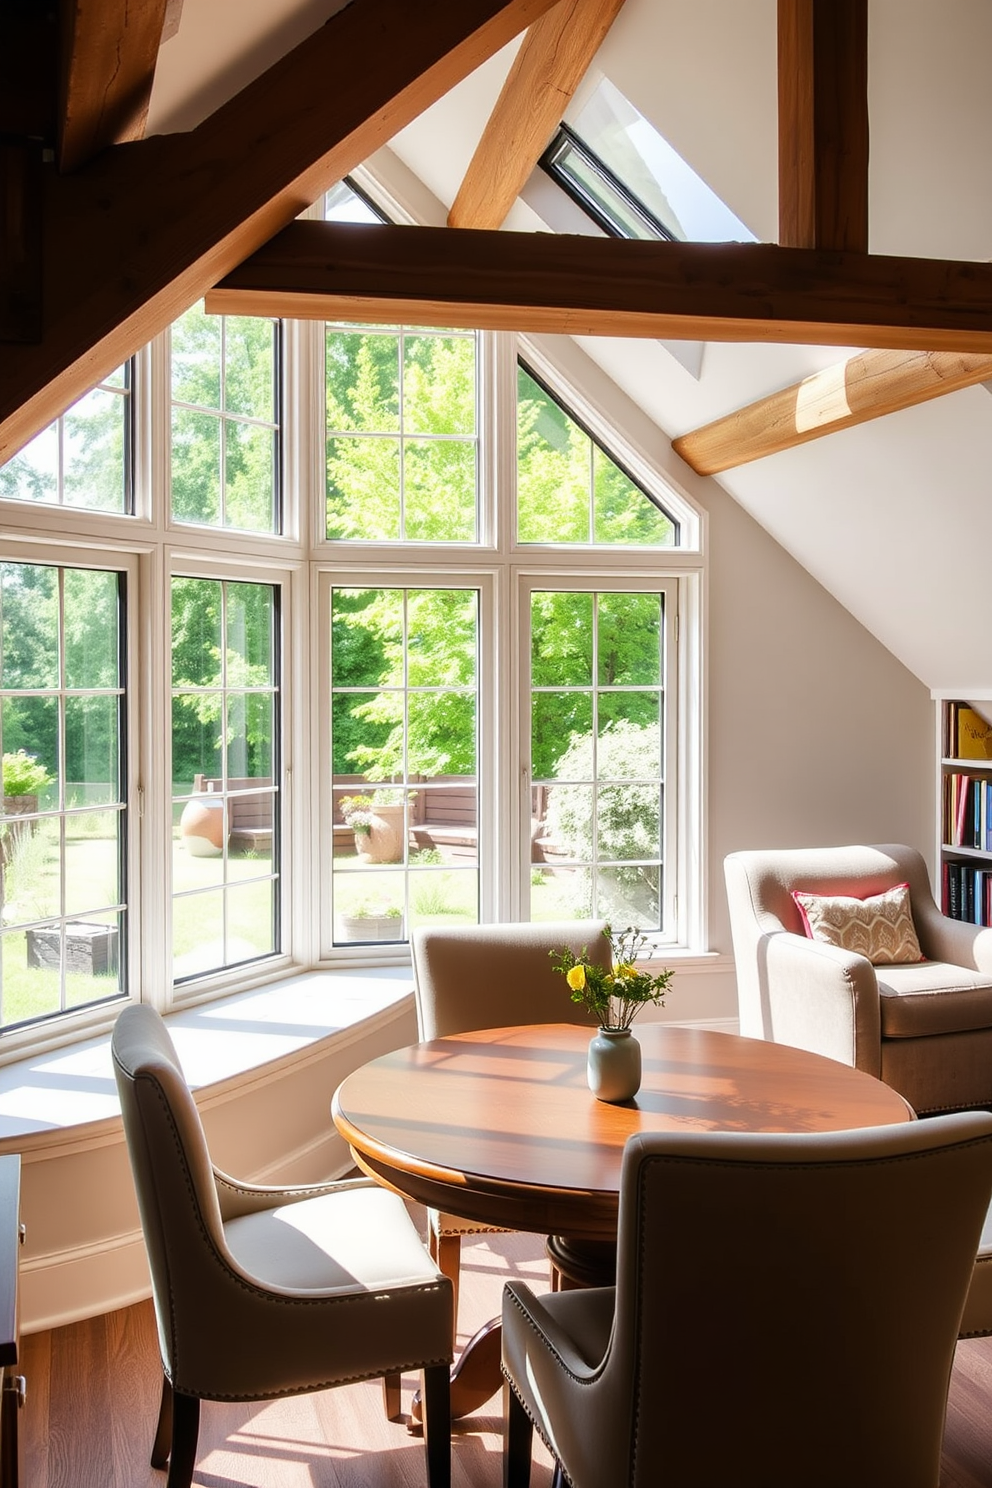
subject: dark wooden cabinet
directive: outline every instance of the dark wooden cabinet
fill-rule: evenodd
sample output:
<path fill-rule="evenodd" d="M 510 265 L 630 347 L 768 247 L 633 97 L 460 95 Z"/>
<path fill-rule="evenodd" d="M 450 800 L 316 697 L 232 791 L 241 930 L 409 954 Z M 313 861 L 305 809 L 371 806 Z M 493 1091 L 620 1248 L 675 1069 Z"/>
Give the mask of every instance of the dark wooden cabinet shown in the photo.
<path fill-rule="evenodd" d="M 19 1474 L 18 1439 L 18 1414 L 25 1397 L 24 1378 L 15 1372 L 18 1356 L 18 1271 L 19 1249 L 22 1233 L 19 1219 L 20 1157 L 16 1155 L 0 1156 L 0 1488 L 18 1488 Z"/>

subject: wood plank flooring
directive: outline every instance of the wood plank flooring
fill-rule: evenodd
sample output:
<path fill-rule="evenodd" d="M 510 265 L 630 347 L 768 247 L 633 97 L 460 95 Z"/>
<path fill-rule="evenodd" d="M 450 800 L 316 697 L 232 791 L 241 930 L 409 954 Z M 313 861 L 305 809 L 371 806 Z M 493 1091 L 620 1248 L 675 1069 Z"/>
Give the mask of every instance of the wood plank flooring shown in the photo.
<path fill-rule="evenodd" d="M 21 1366 L 29 1384 L 22 1420 L 22 1488 L 164 1488 L 165 1476 L 148 1465 L 160 1389 L 160 1370 L 151 1303 L 22 1339 Z M 203 1405 L 195 1488 L 424 1488 L 423 1443 L 383 1417 L 379 1382 L 258 1406 Z M 992 1338 L 960 1343 L 951 1386 L 940 1488 L 992 1488 Z M 519 1276 L 544 1291 L 548 1275 L 541 1239 L 525 1235 L 478 1236 L 463 1245 L 461 1341 L 498 1310 L 503 1280 Z M 498 1397 L 456 1427 L 452 1445 L 453 1488 L 501 1488 L 500 1402 Z M 551 1476 L 548 1456 L 536 1441 L 532 1488 L 549 1488 Z M 406 1408 L 417 1380 L 412 1376 L 404 1382 Z M 714 1343 L 714 1371 L 720 1368 L 718 1338 Z"/>
<path fill-rule="evenodd" d="M 161 1387 L 161 1371 L 151 1302 L 22 1339 L 20 1369 L 27 1379 L 27 1401 L 21 1416 L 21 1488 L 164 1488 L 166 1476 L 148 1465 Z M 423 1440 L 383 1416 L 381 1384 L 377 1381 L 255 1406 L 203 1404 L 194 1488 L 425 1488 Z M 514 1277 L 528 1281 L 538 1291 L 548 1290 L 548 1265 L 539 1236 L 500 1234 L 474 1237 L 463 1245 L 459 1343 L 499 1311 L 503 1281 Z M 498 1396 L 453 1429 L 452 1488 L 501 1488 L 501 1400 Z M 550 1458 L 536 1442 L 532 1488 L 550 1488 Z M 404 1377 L 404 1407 L 407 1411 L 418 1378 Z"/>

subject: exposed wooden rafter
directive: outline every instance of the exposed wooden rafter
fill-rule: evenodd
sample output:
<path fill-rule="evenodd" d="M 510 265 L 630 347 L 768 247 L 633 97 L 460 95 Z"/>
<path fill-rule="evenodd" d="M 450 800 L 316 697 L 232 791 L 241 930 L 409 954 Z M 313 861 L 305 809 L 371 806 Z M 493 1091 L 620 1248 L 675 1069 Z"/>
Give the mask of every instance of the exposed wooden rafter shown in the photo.
<path fill-rule="evenodd" d="M 992 264 L 803 251 L 764 244 L 694 244 L 543 234 L 295 222 L 221 281 L 206 302 L 217 312 L 324 318 L 358 318 L 387 323 L 408 317 L 415 323 L 573 334 L 851 345 L 992 352 Z"/>
<path fill-rule="evenodd" d="M 527 30 L 450 211 L 447 224 L 453 227 L 500 228 L 558 125 L 569 102 L 623 4 L 623 0 L 558 0 L 557 5 Z"/>
<path fill-rule="evenodd" d="M 61 11 L 63 25 L 58 156 L 60 170 L 72 171 L 108 145 L 142 138 L 168 0 L 63 0 Z"/>
<path fill-rule="evenodd" d="M 0 364 L 0 462 L 90 386 L 165 327 L 217 280 L 416 116 L 548 9 L 553 0 L 438 0 L 352 0 L 319 29 L 193 131 L 108 148 L 71 176 L 46 175 L 44 340 L 37 346 L 6 346 Z"/>
<path fill-rule="evenodd" d="M 778 0 L 779 230 L 779 242 L 785 246 L 868 252 L 867 0 Z"/>
<path fill-rule="evenodd" d="M 712 475 L 983 381 L 992 377 L 992 354 L 869 350 L 816 373 L 783 390 L 759 400 L 674 440 L 673 448 L 699 475 Z"/>

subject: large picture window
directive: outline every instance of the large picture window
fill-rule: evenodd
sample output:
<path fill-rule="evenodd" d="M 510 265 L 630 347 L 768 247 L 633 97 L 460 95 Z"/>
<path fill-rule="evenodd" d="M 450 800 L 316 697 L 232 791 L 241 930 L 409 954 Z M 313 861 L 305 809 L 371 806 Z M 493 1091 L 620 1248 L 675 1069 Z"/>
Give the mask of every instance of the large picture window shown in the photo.
<path fill-rule="evenodd" d="M 547 358 L 541 344 L 488 332 L 209 316 L 196 304 L 136 362 L 136 398 L 129 367 L 110 376 L 0 470 L 0 726 L 4 771 L 0 834 L 0 1056 L 66 1036 L 59 1017 L 99 1031 L 128 994 L 174 1008 L 311 969 L 408 964 L 410 938 L 419 927 L 595 915 L 638 927 L 663 944 L 687 944 L 701 923 L 686 885 L 687 842 L 698 838 L 699 519 L 690 505 Z"/>

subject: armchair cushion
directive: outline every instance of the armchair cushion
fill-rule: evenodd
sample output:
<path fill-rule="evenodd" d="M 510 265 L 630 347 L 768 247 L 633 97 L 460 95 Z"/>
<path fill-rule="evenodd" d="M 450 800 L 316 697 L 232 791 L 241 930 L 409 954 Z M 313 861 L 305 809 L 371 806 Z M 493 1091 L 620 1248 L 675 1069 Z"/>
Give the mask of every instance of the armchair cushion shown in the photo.
<path fill-rule="evenodd" d="M 881 893 L 863 899 L 847 895 L 820 895 L 796 889 L 792 893 L 809 937 L 863 955 L 874 965 L 921 962 L 923 958 L 911 912 L 909 885 L 903 882 Z"/>
<path fill-rule="evenodd" d="M 912 964 L 880 967 L 877 976 L 879 997 L 881 1032 L 883 1038 L 911 1038 L 992 1028 L 992 975 L 957 965 L 931 961 Z"/>

